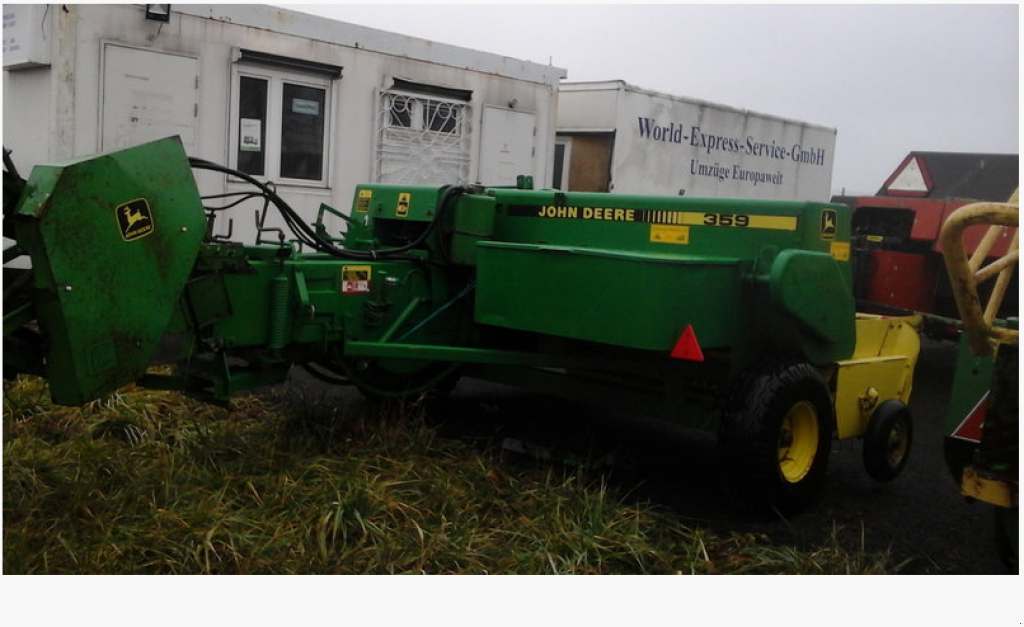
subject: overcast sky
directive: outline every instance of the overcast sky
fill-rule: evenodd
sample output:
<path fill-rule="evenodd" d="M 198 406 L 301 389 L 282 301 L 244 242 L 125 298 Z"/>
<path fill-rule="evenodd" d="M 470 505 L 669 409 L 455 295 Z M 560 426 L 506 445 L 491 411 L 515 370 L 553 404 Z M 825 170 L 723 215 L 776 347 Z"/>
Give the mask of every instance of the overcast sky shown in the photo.
<path fill-rule="evenodd" d="M 286 5 L 290 8 L 407 35 L 565 68 L 571 81 L 620 79 L 639 87 L 832 127 L 838 129 L 833 190 L 873 194 L 910 151 L 1019 153 L 1019 9 L 1017 5 L 748 5 L 496 4 L 322 4 Z"/>

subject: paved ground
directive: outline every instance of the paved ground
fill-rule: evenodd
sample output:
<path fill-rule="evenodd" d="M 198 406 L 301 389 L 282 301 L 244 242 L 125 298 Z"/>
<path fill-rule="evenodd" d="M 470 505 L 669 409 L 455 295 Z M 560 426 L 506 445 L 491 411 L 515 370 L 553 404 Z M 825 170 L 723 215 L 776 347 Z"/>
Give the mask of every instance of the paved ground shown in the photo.
<path fill-rule="evenodd" d="M 957 349 L 952 343 L 924 341 L 911 407 L 916 425 L 912 456 L 902 474 L 890 484 L 878 484 L 868 477 L 862 467 L 860 441 L 834 442 L 825 488 L 810 509 L 788 519 L 751 520 L 736 513 L 723 498 L 715 439 L 707 434 L 679 429 L 666 424 L 605 414 L 588 407 L 477 380 L 464 379 L 438 409 L 446 436 L 470 439 L 486 446 L 523 442 L 554 454 L 589 454 L 592 460 L 608 456 L 615 461 L 610 478 L 640 498 L 652 500 L 701 526 L 722 532 L 733 530 L 767 533 L 777 542 L 810 548 L 829 542 L 834 533 L 847 547 L 890 552 L 906 574 L 1001 574 L 1005 571 L 994 549 L 991 510 L 982 504 L 968 504 L 960 497 L 942 458 L 945 413 Z M 346 397 L 356 392 L 344 387 Z"/>

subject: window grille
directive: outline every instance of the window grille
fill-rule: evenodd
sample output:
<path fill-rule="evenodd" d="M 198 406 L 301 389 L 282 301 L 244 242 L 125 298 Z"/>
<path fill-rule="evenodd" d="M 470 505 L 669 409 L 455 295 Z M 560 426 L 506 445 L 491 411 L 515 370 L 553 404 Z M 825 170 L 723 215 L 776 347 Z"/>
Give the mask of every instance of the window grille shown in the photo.
<path fill-rule="evenodd" d="M 386 184 L 464 184 L 469 182 L 470 152 L 469 104 L 392 91 L 383 91 L 380 98 L 379 135 L 377 150 L 377 181 Z"/>

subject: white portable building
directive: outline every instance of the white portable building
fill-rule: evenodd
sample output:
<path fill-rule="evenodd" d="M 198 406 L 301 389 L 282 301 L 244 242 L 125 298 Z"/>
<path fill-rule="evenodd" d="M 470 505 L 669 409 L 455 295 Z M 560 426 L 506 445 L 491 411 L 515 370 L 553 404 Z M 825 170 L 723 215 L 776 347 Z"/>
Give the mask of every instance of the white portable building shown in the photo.
<path fill-rule="evenodd" d="M 4 5 L 3 141 L 18 168 L 116 149 L 171 135 L 179 135 L 189 155 L 213 161 L 275 183 L 279 194 L 303 215 L 311 218 L 323 202 L 347 213 L 357 183 L 431 184 L 480 183 L 491 185 L 513 184 L 518 174 L 532 175 L 537 186 L 551 185 L 558 89 L 563 69 L 391 33 L 264 5 L 161 5 L 87 4 Z M 200 189 L 206 194 L 238 192 L 238 184 L 223 175 L 201 172 Z M 235 237 L 250 241 L 255 233 L 253 216 L 235 215 Z"/>

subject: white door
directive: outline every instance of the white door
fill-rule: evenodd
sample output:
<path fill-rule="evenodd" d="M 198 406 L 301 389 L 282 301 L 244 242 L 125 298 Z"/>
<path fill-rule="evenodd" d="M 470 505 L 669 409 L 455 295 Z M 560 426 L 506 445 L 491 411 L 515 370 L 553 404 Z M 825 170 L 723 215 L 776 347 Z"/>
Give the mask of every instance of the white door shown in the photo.
<path fill-rule="evenodd" d="M 532 175 L 534 171 L 535 149 L 535 113 L 495 107 L 485 107 L 483 114 L 480 161 L 479 182 L 487 186 L 514 185 L 518 175 Z M 535 185 L 541 185 L 542 181 L 535 181 Z"/>
<path fill-rule="evenodd" d="M 103 150 L 121 149 L 169 136 L 179 135 L 187 154 L 194 154 L 196 145 L 198 105 L 198 62 L 195 58 L 108 44 L 104 48 L 104 58 L 101 145 Z"/>

